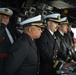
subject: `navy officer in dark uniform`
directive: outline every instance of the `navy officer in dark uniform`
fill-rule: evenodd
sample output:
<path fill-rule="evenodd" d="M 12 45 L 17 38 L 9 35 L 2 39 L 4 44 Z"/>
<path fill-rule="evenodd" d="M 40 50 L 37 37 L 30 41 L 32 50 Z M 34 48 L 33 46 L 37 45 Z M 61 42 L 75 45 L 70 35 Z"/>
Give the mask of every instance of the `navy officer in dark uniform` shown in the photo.
<path fill-rule="evenodd" d="M 59 50 L 58 56 L 61 57 L 60 60 L 63 64 L 63 68 L 67 68 L 73 66 L 71 65 L 73 62 L 71 61 L 74 59 L 73 55 L 74 55 L 72 47 L 73 46 L 69 43 L 71 43 L 71 39 L 70 42 L 68 38 L 69 36 L 64 35 L 68 33 L 68 25 L 69 23 L 67 17 L 63 17 L 62 19 L 61 17 L 60 24 L 58 29 L 59 30 L 55 32 L 55 34 L 58 40 L 58 44 L 60 49 Z M 71 63 L 71 62 L 72 62 L 72 63 Z"/>
<path fill-rule="evenodd" d="M 9 48 L 14 41 L 15 37 L 11 34 L 7 27 L 8 24 L 11 16 L 13 15 L 13 11 L 7 8 L 0 8 L 0 72 L 1 72 L 3 65 L 5 56 L 6 58 L 8 54 L 7 55 Z"/>
<path fill-rule="evenodd" d="M 20 23 L 21 26 L 23 26 L 23 33 L 16 41 L 12 46 L 9 52 L 9 55 L 6 60 L 5 63 L 3 70 L 3 71 L 2 75 L 37 75 L 38 71 L 37 73 L 37 50 L 35 45 L 34 40 L 35 39 L 39 38 L 42 32 L 42 29 L 40 29 L 44 27 L 41 20 L 41 15 L 38 15 L 38 16 L 31 18 L 28 19 Z"/>
<path fill-rule="evenodd" d="M 67 31 L 67 28 L 68 28 L 68 20 L 67 20 L 67 17 L 61 18 L 61 20 L 60 20 L 60 24 L 58 29 L 58 31 L 55 32 L 55 34 L 58 40 L 59 44 L 58 44 L 60 48 L 60 53 L 59 56 L 61 56 L 63 60 L 67 62 L 68 61 L 68 58 L 69 58 L 68 55 L 66 54 L 66 51 L 67 51 L 67 46 L 69 45 L 67 44 L 67 40 L 65 40 L 65 35 L 64 34 L 67 33 L 68 31 Z M 67 45 L 66 44 L 67 44 Z"/>
<path fill-rule="evenodd" d="M 61 64 L 57 59 L 58 48 L 56 38 L 54 34 L 55 30 L 56 32 L 58 28 L 58 24 L 60 20 L 60 14 L 58 13 L 53 13 L 55 14 L 51 14 L 44 17 L 44 19 L 46 23 L 46 27 L 43 32 L 40 38 L 36 40 L 36 43 L 38 48 L 40 52 L 40 58 L 41 56 L 40 63 L 40 75 L 54 75 L 57 73 L 55 71 L 59 64 L 60 67 Z"/>

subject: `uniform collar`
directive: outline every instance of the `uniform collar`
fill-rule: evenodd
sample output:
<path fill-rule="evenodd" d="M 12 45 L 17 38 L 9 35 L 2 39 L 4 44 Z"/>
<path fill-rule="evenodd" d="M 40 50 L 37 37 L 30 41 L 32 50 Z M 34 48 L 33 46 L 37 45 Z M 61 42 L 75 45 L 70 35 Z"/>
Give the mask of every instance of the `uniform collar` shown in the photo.
<path fill-rule="evenodd" d="M 59 31 L 62 36 L 64 36 L 64 33 L 60 31 Z"/>
<path fill-rule="evenodd" d="M 49 32 L 53 35 L 54 34 L 50 29 Z"/>

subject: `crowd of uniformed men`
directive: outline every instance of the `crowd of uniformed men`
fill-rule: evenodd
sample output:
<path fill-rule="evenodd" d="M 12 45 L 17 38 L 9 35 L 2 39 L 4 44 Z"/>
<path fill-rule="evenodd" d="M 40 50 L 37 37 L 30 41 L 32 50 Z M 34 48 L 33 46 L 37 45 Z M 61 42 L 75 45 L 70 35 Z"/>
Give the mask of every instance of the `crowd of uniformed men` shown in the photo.
<path fill-rule="evenodd" d="M 29 18 L 19 23 L 20 27 L 22 29 L 20 33 L 16 28 L 14 32 L 8 25 L 10 21 L 11 16 L 13 15 L 13 11 L 11 9 L 7 8 L 0 8 L 0 75 L 58 75 L 57 71 L 60 69 L 64 68 L 68 68 L 76 65 L 76 58 L 74 50 L 74 45 L 73 34 L 71 30 L 71 25 L 66 16 L 62 17 L 61 16 L 59 13 L 55 13 L 51 14 L 45 16 L 37 15 L 31 18 Z"/>

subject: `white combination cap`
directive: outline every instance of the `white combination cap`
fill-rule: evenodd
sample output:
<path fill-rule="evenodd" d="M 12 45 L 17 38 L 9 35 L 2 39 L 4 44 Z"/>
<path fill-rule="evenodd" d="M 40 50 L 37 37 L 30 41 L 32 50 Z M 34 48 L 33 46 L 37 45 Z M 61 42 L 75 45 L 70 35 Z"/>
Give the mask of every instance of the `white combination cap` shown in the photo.
<path fill-rule="evenodd" d="M 60 14 L 58 13 L 54 13 L 46 16 L 44 16 L 44 19 L 56 22 L 60 22 Z"/>
<path fill-rule="evenodd" d="M 29 26 L 33 26 L 44 27 L 42 20 L 41 15 L 40 15 L 33 17 L 25 20 L 19 23 L 21 26 L 25 26 L 25 27 Z"/>
<path fill-rule="evenodd" d="M 64 17 L 60 19 L 60 24 L 69 24 L 69 22 L 67 18 L 68 17 Z"/>
<path fill-rule="evenodd" d="M 8 16 L 12 16 L 13 15 L 13 11 L 11 9 L 7 8 L 0 8 L 0 14 Z"/>

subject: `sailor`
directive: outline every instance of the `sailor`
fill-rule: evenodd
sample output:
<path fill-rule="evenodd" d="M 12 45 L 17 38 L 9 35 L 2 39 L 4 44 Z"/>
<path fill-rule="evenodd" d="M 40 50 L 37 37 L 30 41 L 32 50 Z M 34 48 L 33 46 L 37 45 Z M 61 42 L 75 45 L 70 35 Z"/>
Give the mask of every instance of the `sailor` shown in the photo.
<path fill-rule="evenodd" d="M 44 28 L 44 26 L 42 22 L 41 15 L 39 15 L 34 17 L 24 20 L 26 21 L 24 21 L 19 23 L 22 27 L 23 25 L 23 33 L 15 42 L 10 49 L 8 58 L 6 59 L 5 64 L 4 66 L 2 75 L 37 75 L 38 71 L 37 73 L 37 49 L 35 44 L 34 39 L 36 39 L 40 37 L 42 32 L 42 28 Z"/>
<path fill-rule="evenodd" d="M 9 56 L 8 55 L 8 52 L 9 48 L 13 43 L 15 38 L 13 34 L 9 31 L 7 27 L 10 20 L 10 18 L 13 14 L 13 11 L 11 9 L 7 8 L 0 8 L 0 73 L 1 71 L 2 70 L 5 57 Z"/>
<path fill-rule="evenodd" d="M 55 75 L 56 74 L 55 69 L 59 67 L 58 66 L 62 65 L 61 64 L 57 59 L 58 48 L 56 38 L 54 34 L 54 32 L 56 32 L 58 28 L 58 24 L 60 21 L 60 14 L 58 13 L 52 13 L 54 14 L 50 14 L 48 15 L 43 17 L 44 19 L 45 24 L 46 22 L 46 27 L 42 33 L 41 37 L 38 39 L 36 41 L 37 46 L 40 52 L 41 59 L 40 62 L 41 60 L 40 67 L 40 75 L 52 75 L 50 74 Z"/>

